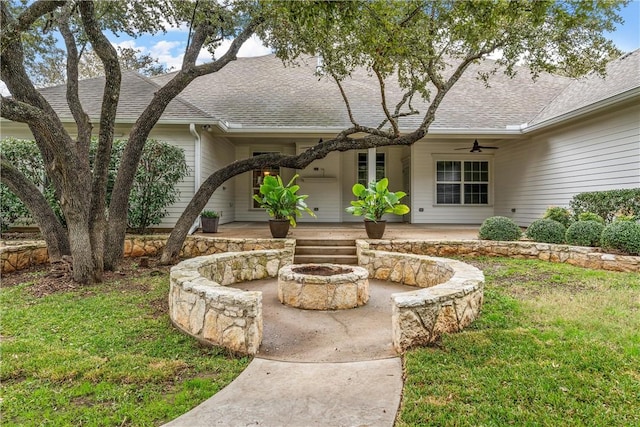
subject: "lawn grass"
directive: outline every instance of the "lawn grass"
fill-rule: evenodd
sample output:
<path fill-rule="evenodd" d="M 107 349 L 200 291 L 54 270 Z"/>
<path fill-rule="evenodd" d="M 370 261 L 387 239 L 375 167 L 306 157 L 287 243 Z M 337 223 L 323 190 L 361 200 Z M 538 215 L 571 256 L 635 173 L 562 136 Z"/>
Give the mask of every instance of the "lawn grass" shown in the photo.
<path fill-rule="evenodd" d="M 405 355 L 406 380 L 397 426 L 497 426 L 512 425 L 551 426 L 640 426 L 640 276 L 636 273 L 620 273 L 589 270 L 562 264 L 522 260 L 493 258 L 478 260 L 464 260 L 482 268 L 486 276 L 485 299 L 481 318 L 462 333 L 445 336 L 438 348 L 422 348 L 411 351 Z"/>
<path fill-rule="evenodd" d="M 553 426 L 560 425 L 625 426 L 640 425 L 640 275 L 595 271 L 560 264 L 495 258 L 464 260 L 482 268 L 487 279 L 482 317 L 464 332 L 444 337 L 438 347 L 412 350 L 405 357 L 406 380 L 398 426 L 519 425 Z M 236 377 L 249 362 L 248 358 L 234 358 L 214 348 L 204 347 L 171 327 L 167 313 L 168 276 L 146 273 L 140 277 L 122 278 L 100 285 L 36 296 L 32 281 L 0 290 L 2 361 L 0 368 L 2 425 L 97 426 L 157 426 L 184 413 L 218 391 Z"/>
<path fill-rule="evenodd" d="M 168 274 L 157 275 L 148 272 L 140 277 L 111 280 L 105 284 L 39 296 L 33 296 L 34 283 L 26 283 L 0 290 L 2 361 L 0 372 L 2 425 L 45 426 L 156 426 L 175 418 L 208 398 L 235 378 L 248 365 L 249 359 L 233 357 L 217 349 L 202 346 L 170 325 L 167 306 Z"/>

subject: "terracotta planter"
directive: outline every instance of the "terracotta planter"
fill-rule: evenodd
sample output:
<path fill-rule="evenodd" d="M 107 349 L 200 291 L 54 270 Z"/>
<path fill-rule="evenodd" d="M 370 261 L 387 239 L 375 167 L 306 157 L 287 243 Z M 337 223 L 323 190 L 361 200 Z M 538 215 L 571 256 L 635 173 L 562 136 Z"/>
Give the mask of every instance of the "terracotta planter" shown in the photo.
<path fill-rule="evenodd" d="M 386 225 L 386 220 L 379 220 L 376 222 L 368 220 L 365 220 L 365 227 L 367 235 L 370 239 L 381 239 L 384 233 Z"/>
<path fill-rule="evenodd" d="M 272 237 L 277 238 L 285 238 L 287 235 L 289 230 L 290 224 L 289 219 L 283 220 L 269 220 L 269 224 Z"/>
<path fill-rule="evenodd" d="M 201 217 L 201 222 L 202 232 L 205 233 L 218 233 L 219 217 Z"/>

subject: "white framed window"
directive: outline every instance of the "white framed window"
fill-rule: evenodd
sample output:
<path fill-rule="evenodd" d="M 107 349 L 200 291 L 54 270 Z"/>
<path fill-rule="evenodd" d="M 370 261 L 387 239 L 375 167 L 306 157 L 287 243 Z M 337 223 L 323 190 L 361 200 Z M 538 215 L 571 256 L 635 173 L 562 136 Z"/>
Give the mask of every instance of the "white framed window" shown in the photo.
<path fill-rule="evenodd" d="M 357 163 L 356 167 L 357 175 L 357 182 L 365 186 L 369 185 L 368 184 L 368 152 L 358 152 L 357 155 Z M 377 152 L 375 165 L 376 171 L 376 181 L 380 180 L 386 176 L 386 158 L 385 153 L 381 153 Z"/>
<path fill-rule="evenodd" d="M 259 203 L 253 199 L 253 195 L 259 194 L 259 189 L 263 181 L 264 177 L 269 175 L 274 176 L 280 175 L 280 168 L 270 168 L 265 168 L 252 170 L 251 185 L 252 189 L 251 196 L 251 205 L 252 209 L 260 209 Z M 272 152 L 253 152 L 252 155 L 255 156 L 271 153 Z"/>
<path fill-rule="evenodd" d="M 487 160 L 436 160 L 436 205 L 490 205 L 490 162 Z"/>

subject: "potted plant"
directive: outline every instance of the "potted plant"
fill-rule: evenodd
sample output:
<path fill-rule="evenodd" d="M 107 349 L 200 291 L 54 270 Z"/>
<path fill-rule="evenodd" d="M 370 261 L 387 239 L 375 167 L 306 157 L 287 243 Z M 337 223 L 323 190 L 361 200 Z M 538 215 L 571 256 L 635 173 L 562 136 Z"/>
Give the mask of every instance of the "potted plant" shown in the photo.
<path fill-rule="evenodd" d="M 282 238 L 286 237 L 290 226 L 296 227 L 296 218 L 304 212 L 315 218 L 315 214 L 308 208 L 304 200 L 309 196 L 296 194 L 300 187 L 294 184 L 295 179 L 299 176 L 296 174 L 285 187 L 280 176 L 273 176 L 269 175 L 265 176 L 259 190 L 259 194 L 254 195 L 253 199 L 260 203 L 260 207 L 264 208 L 272 219 L 269 222 L 271 233 L 274 238 Z"/>
<path fill-rule="evenodd" d="M 382 220 L 382 216 L 389 213 L 399 215 L 407 214 L 411 210 L 408 206 L 400 203 L 400 199 L 406 196 L 406 193 L 401 191 L 395 192 L 388 191 L 388 180 L 386 177 L 377 182 L 375 181 L 370 182 L 367 188 L 363 184 L 356 183 L 352 188 L 352 192 L 358 199 L 350 202 L 351 206 L 346 208 L 347 212 L 357 216 L 364 216 L 365 220 L 365 227 L 369 238 L 376 239 L 382 238 L 386 225 L 386 221 Z"/>
<path fill-rule="evenodd" d="M 202 232 L 207 233 L 218 233 L 219 217 L 219 213 L 215 211 L 203 210 L 200 216 L 201 222 Z"/>

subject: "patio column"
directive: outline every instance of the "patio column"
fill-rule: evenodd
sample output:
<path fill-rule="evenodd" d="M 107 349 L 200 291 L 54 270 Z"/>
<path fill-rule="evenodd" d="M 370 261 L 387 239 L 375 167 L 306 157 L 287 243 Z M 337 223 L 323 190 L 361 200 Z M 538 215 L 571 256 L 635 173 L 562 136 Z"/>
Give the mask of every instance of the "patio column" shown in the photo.
<path fill-rule="evenodd" d="M 367 162 L 367 168 L 368 172 L 367 181 L 368 183 L 376 180 L 376 148 L 374 147 L 368 149 Z"/>

